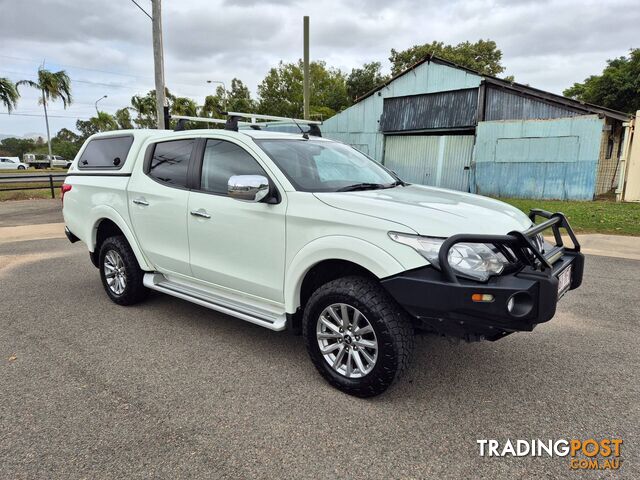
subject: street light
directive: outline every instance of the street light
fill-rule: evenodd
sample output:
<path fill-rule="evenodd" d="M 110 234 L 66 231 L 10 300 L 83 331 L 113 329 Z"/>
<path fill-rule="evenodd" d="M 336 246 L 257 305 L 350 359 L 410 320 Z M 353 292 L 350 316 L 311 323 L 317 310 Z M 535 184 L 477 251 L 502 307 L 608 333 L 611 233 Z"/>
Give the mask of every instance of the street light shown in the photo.
<path fill-rule="evenodd" d="M 227 108 L 227 91 L 224 81 L 210 80 L 205 81 L 210 84 L 215 83 L 221 84 L 223 86 L 224 92 L 224 99 L 223 97 L 224 104 L 224 108 L 226 112 Z"/>
<path fill-rule="evenodd" d="M 96 113 L 99 114 L 97 103 L 109 96 L 105 95 L 102 97 L 101 97 L 95 101 L 94 106 L 95 104 Z"/>

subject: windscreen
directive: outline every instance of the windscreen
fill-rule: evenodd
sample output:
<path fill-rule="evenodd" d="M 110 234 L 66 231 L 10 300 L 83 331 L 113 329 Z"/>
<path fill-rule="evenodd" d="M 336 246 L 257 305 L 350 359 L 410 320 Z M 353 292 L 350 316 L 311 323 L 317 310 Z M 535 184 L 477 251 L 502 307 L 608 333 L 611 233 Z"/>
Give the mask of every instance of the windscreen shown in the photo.
<path fill-rule="evenodd" d="M 398 179 L 383 167 L 352 147 L 339 143 L 317 140 L 293 139 L 283 139 L 255 140 L 258 144 L 269 156 L 285 175 L 297 190 L 309 192 L 325 192 L 346 191 L 357 185 L 368 185 L 372 188 L 387 188 L 396 184 Z"/>

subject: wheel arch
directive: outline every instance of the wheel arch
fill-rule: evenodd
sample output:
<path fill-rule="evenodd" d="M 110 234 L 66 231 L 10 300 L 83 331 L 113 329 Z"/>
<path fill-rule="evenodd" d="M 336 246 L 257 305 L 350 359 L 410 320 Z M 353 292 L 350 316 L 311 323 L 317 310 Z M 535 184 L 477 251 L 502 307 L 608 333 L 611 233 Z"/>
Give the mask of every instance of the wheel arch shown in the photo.
<path fill-rule="evenodd" d="M 318 277 L 327 281 L 354 273 L 379 279 L 399 273 L 406 269 L 391 255 L 376 245 L 354 237 L 340 236 L 329 236 L 315 240 L 307 244 L 295 255 L 286 272 L 284 293 L 285 307 L 287 313 L 294 314 L 303 304 L 306 295 L 310 295 L 309 289 L 318 282 Z"/>
<path fill-rule="evenodd" d="M 124 236 L 131 247 L 141 269 L 147 271 L 153 271 L 152 265 L 148 262 L 138 244 L 135 236 L 124 220 L 118 213 L 118 212 L 110 207 L 102 206 L 99 210 L 95 212 L 95 219 L 92 225 L 90 235 L 87 236 L 90 240 L 88 247 L 93 256 L 98 253 L 100 245 L 104 240 L 110 236 L 120 234 Z"/>

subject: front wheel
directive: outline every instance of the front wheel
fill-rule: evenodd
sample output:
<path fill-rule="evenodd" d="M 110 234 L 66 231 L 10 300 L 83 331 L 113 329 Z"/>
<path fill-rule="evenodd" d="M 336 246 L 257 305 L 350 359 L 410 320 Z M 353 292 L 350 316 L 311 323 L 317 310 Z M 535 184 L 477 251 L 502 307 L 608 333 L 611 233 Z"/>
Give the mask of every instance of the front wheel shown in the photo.
<path fill-rule="evenodd" d="M 16 168 L 19 170 L 25 170 L 25 166 L 24 165 L 20 165 Z"/>
<path fill-rule="evenodd" d="M 306 306 L 303 319 L 303 333 L 307 349 L 314 364 L 323 377 L 332 385 L 346 393 L 360 397 L 371 397 L 384 392 L 407 368 L 413 348 L 414 340 L 413 326 L 408 316 L 376 281 L 362 277 L 345 277 L 330 282 L 319 288 L 311 297 Z"/>

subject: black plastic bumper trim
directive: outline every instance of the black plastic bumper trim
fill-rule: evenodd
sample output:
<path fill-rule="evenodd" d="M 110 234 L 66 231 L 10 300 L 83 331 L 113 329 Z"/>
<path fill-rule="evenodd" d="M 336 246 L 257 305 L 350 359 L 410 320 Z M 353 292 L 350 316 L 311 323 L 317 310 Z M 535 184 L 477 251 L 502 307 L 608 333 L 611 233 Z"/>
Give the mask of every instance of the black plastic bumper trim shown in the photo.
<path fill-rule="evenodd" d="M 550 320 L 555 315 L 558 298 L 558 274 L 570 265 L 572 269 L 572 278 L 569 290 L 577 288 L 581 285 L 584 266 L 584 256 L 578 252 L 565 252 L 561 258 L 553 265 L 551 270 L 542 271 L 528 266 L 517 272 L 493 277 L 485 283 L 460 278 L 454 283 L 450 282 L 442 272 L 431 266 L 405 272 L 381 280 L 382 285 L 400 305 L 423 326 L 442 334 L 468 339 L 472 337 L 494 340 L 516 331 L 531 331 L 536 325 Z M 531 298 L 531 309 L 524 314 L 511 314 L 506 306 L 511 297 L 519 293 L 522 298 Z M 471 296 L 475 293 L 494 295 L 494 300 L 488 303 L 472 301 Z"/>
<path fill-rule="evenodd" d="M 65 226 L 65 230 L 64 228 L 65 234 L 66 236 L 71 243 L 75 243 L 79 241 L 80 239 L 77 237 Z"/>

